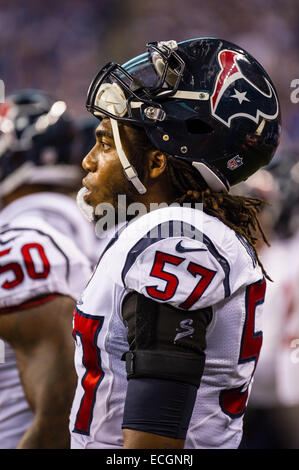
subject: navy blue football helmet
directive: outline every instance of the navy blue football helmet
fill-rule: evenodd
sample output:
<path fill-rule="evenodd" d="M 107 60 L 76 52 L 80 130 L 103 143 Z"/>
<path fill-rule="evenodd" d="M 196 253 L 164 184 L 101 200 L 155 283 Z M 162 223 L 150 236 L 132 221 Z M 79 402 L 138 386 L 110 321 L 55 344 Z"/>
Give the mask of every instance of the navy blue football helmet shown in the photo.
<path fill-rule="evenodd" d="M 154 42 L 147 45 L 147 52 L 121 65 L 111 62 L 105 65 L 96 76 L 89 88 L 86 106 L 91 113 L 100 119 L 104 116 L 114 120 L 143 127 L 154 146 L 161 151 L 187 161 L 197 169 L 211 189 L 218 191 L 227 191 L 231 185 L 237 184 L 270 162 L 279 143 L 280 133 L 280 106 L 275 88 L 270 78 L 261 65 L 248 52 L 234 44 L 217 38 L 199 38 L 181 42 L 171 41 Z"/>
<path fill-rule="evenodd" d="M 4 196 L 24 184 L 41 184 L 71 187 L 80 181 L 81 175 L 81 170 L 78 163 L 74 161 L 73 143 L 76 131 L 73 121 L 67 113 L 67 107 L 64 101 L 57 101 L 41 90 L 21 90 L 8 95 L 4 104 L 0 105 L 0 196 Z"/>

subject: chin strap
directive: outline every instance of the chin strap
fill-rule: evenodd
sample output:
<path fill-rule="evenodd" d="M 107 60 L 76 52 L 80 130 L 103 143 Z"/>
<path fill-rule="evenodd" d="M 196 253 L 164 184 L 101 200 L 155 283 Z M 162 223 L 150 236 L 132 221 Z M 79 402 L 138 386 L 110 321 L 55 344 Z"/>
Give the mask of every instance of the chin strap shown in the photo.
<path fill-rule="evenodd" d="M 127 158 L 125 153 L 122 147 L 119 131 L 118 124 L 116 120 L 111 118 L 110 120 L 112 128 L 114 140 L 116 148 L 118 155 L 126 176 L 129 181 L 134 185 L 139 194 L 145 194 L 147 190 L 145 186 L 144 186 L 139 178 L 137 173 L 134 167 L 132 166 Z M 113 109 L 113 113 L 114 111 L 114 107 L 110 107 Z"/>
<path fill-rule="evenodd" d="M 96 98 L 96 102 L 99 107 L 106 110 L 111 114 L 120 117 L 126 114 L 126 99 L 120 87 L 115 83 L 111 84 L 102 84 Z M 115 144 L 118 155 L 125 174 L 127 178 L 134 186 L 139 194 L 144 194 L 147 190 L 140 180 L 134 167 L 130 163 L 123 149 L 120 137 L 117 120 L 110 118 L 111 125 Z M 104 116 L 100 112 L 95 115 Z"/>

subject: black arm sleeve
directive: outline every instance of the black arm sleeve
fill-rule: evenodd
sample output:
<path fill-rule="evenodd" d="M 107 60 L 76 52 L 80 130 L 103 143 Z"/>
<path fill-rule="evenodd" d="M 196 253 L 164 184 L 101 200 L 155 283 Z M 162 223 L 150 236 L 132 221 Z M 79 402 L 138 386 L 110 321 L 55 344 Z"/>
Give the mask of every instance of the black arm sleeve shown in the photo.
<path fill-rule="evenodd" d="M 141 378 L 129 380 L 124 411 L 123 423 L 122 428 L 137 430 L 160 435 L 172 438 L 185 439 L 192 413 L 196 397 L 197 391 L 196 386 L 183 383 L 158 379 Z"/>
<path fill-rule="evenodd" d="M 124 300 L 122 311 L 124 321 L 128 328 L 128 335 L 129 351 L 122 356 L 126 363 L 127 375 L 128 379 L 142 377 L 166 379 L 187 383 L 199 387 L 205 363 L 206 329 L 213 315 L 210 308 L 193 311 L 187 311 L 173 307 L 167 304 L 159 303 L 140 294 L 134 293 Z"/>
<path fill-rule="evenodd" d="M 185 439 L 205 364 L 206 330 L 212 316 L 212 312 L 210 308 L 194 311 L 187 311 L 154 301 L 140 294 L 132 293 L 124 301 L 122 311 L 123 319 L 128 328 L 128 335 L 129 351 L 122 356 L 126 363 L 128 386 L 122 428 L 133 429 L 174 438 Z"/>

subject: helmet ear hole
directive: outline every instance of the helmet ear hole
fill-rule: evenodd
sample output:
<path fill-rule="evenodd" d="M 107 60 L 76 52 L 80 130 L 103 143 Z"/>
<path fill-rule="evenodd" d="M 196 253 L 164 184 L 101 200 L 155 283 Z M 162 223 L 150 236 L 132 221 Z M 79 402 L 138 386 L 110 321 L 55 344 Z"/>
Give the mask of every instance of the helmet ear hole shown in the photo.
<path fill-rule="evenodd" d="M 211 134 L 214 130 L 210 125 L 205 122 L 201 120 L 196 118 L 197 119 L 189 119 L 185 121 L 185 123 L 188 133 L 193 134 Z"/>

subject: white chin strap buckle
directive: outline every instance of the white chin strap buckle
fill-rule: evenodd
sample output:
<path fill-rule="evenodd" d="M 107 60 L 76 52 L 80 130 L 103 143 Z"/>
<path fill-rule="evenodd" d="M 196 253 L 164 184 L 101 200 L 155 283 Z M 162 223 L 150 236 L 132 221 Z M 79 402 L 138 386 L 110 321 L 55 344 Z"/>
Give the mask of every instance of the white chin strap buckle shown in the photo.
<path fill-rule="evenodd" d="M 116 83 L 110 84 L 106 83 L 101 85 L 98 92 L 95 102 L 97 106 L 118 117 L 122 117 L 127 113 L 126 100 L 125 96 L 121 88 Z M 140 180 L 136 171 L 127 158 L 122 146 L 119 131 L 117 120 L 110 118 L 114 140 L 117 152 L 127 178 L 135 187 L 139 194 L 144 194 L 147 190 Z M 95 116 L 105 116 L 103 113 L 95 112 Z"/>

